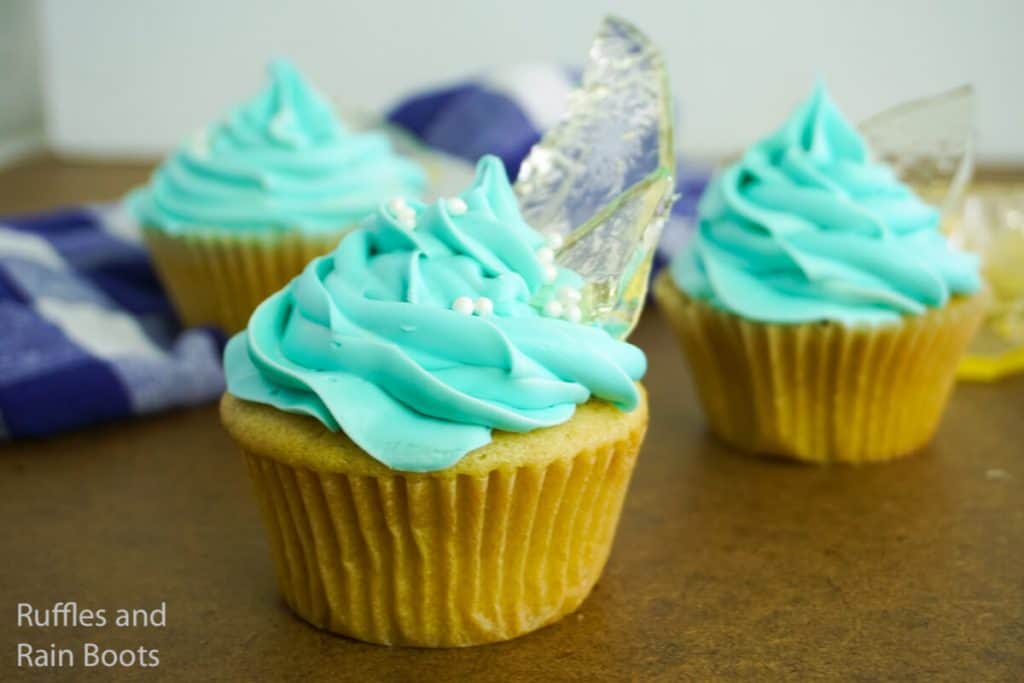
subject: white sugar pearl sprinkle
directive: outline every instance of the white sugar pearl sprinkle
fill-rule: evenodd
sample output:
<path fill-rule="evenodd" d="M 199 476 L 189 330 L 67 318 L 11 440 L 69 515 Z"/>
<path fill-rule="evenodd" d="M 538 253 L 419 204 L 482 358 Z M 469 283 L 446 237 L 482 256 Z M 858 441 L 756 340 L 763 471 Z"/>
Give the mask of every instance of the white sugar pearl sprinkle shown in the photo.
<path fill-rule="evenodd" d="M 462 199 L 458 197 L 455 197 L 447 199 L 446 204 L 448 212 L 452 215 L 461 215 L 466 213 L 468 209 L 466 202 Z"/>
<path fill-rule="evenodd" d="M 543 307 L 543 314 L 546 316 L 555 318 L 560 317 L 563 311 L 563 306 L 558 300 L 548 300 Z"/>
<path fill-rule="evenodd" d="M 558 274 L 558 269 L 554 265 L 548 264 L 543 269 L 542 273 L 544 282 L 546 283 L 550 283 L 554 282 L 557 278 Z"/>
<path fill-rule="evenodd" d="M 580 302 L 581 296 L 579 290 L 566 286 L 558 289 L 557 298 L 563 302 L 572 303 Z"/>
<path fill-rule="evenodd" d="M 469 296 L 459 296 L 452 302 L 452 310 L 458 313 L 466 315 L 472 315 L 474 308 L 474 302 Z"/>
<path fill-rule="evenodd" d="M 537 259 L 542 263 L 552 263 L 554 260 L 554 251 L 549 247 L 544 246 L 536 250 L 536 255 Z"/>
<path fill-rule="evenodd" d="M 493 314 L 494 308 L 493 302 L 490 298 L 484 297 L 478 297 L 474 303 L 474 310 L 477 315 L 484 316 Z"/>
<path fill-rule="evenodd" d="M 579 323 L 582 318 L 582 312 L 580 308 L 573 304 L 571 304 L 566 307 L 564 314 L 565 319 L 573 323 Z"/>
<path fill-rule="evenodd" d="M 397 214 L 409 209 L 404 198 L 399 196 L 393 198 L 388 202 L 388 206 L 391 211 Z"/>
<path fill-rule="evenodd" d="M 561 234 L 555 233 L 548 233 L 546 236 L 546 242 L 548 246 L 552 249 L 559 249 L 564 243 L 564 239 Z"/>
<path fill-rule="evenodd" d="M 398 216 L 398 221 L 402 227 L 410 230 L 415 229 L 416 225 L 416 219 L 415 214 L 406 214 L 404 213 Z"/>

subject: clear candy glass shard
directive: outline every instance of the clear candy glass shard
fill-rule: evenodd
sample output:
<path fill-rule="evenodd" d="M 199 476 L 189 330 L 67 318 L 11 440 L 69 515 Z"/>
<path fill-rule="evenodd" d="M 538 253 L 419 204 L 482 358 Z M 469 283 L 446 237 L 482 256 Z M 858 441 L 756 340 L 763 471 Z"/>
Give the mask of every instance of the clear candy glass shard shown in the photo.
<path fill-rule="evenodd" d="M 878 159 L 893 167 L 900 177 L 923 196 L 946 212 L 956 205 L 970 179 L 973 169 L 973 138 L 974 92 L 972 85 L 963 85 L 953 90 L 896 105 L 871 117 L 860 125 L 860 129 Z"/>
<path fill-rule="evenodd" d="M 592 45 L 580 86 L 570 97 L 567 113 L 534 147 L 521 166 L 516 191 L 525 220 L 538 230 L 565 235 L 565 243 L 558 253 L 559 264 L 577 271 L 586 281 L 583 301 L 585 319 L 623 338 L 632 330 L 642 309 L 653 251 L 674 197 L 672 180 L 673 160 L 671 100 L 663 58 L 644 35 L 622 19 L 610 17 L 604 21 Z"/>
<path fill-rule="evenodd" d="M 631 332 L 641 313 L 645 302 L 652 259 L 662 229 L 675 198 L 672 177 L 666 174 L 645 179 L 620 196 L 606 208 L 587 233 L 569 237 L 578 241 L 569 243 L 559 256 L 559 264 L 586 275 L 582 293 L 581 306 L 586 321 L 599 324 L 615 337 L 624 338 Z"/>
<path fill-rule="evenodd" d="M 960 367 L 959 376 L 970 379 L 993 379 L 1015 372 L 1024 372 L 1024 182 L 1005 179 L 974 181 L 966 193 L 962 211 L 952 213 L 948 225 L 951 239 L 956 246 L 978 253 L 981 257 L 982 271 L 990 296 L 985 319 L 969 347 Z"/>

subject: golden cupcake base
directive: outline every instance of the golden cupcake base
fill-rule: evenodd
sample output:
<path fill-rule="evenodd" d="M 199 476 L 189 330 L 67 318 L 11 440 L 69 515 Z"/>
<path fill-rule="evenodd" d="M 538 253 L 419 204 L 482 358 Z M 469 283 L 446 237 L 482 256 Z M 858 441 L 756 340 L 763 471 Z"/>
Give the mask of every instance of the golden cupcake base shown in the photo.
<path fill-rule="evenodd" d="M 200 325 L 215 325 L 230 335 L 243 329 L 256 306 L 269 296 L 282 288 L 314 258 L 332 251 L 347 230 L 318 234 L 277 234 L 237 233 L 214 229 L 171 235 L 157 229 L 145 228 L 143 234 L 158 274 L 174 305 L 182 324 L 188 327 Z"/>
<path fill-rule="evenodd" d="M 933 436 L 953 386 L 958 364 L 983 315 L 985 294 L 955 298 L 948 305 L 919 316 L 904 317 L 902 323 L 878 327 L 849 327 L 834 323 L 780 325 L 752 322 L 688 297 L 663 273 L 654 286 L 658 301 L 678 335 L 711 428 L 723 440 L 744 451 L 818 463 L 833 462 L 858 463 L 887 460 L 907 455 L 923 447 Z"/>
<path fill-rule="evenodd" d="M 223 422 L 242 448 L 268 532 L 275 567 L 285 601 L 300 617 L 320 628 L 372 643 L 432 647 L 468 646 L 511 639 L 550 624 L 578 608 L 598 580 L 609 554 L 626 491 L 647 423 L 647 401 L 629 414 L 596 400 L 579 407 L 570 422 L 524 434 L 495 433 L 493 442 L 469 454 L 449 470 L 427 473 L 398 472 L 375 462 L 343 434 L 329 432 L 318 421 L 224 395 L 221 407 Z"/>

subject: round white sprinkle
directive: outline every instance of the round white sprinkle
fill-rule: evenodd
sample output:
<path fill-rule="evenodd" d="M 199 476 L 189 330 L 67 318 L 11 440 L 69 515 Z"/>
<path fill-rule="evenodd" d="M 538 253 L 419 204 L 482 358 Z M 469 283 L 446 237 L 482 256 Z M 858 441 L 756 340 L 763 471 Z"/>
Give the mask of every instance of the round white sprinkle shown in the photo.
<path fill-rule="evenodd" d="M 548 233 L 546 236 L 546 242 L 548 246 L 552 249 L 559 249 L 564 243 L 564 239 L 561 234 L 555 233 Z"/>
<path fill-rule="evenodd" d="M 579 290 L 566 286 L 558 289 L 557 298 L 566 303 L 575 303 L 580 301 L 581 297 Z"/>
<path fill-rule="evenodd" d="M 474 302 L 469 296 L 460 296 L 455 299 L 452 304 L 452 310 L 465 315 L 472 315 L 474 308 Z"/>
<path fill-rule="evenodd" d="M 582 318 L 582 312 L 579 306 L 570 303 L 566 308 L 564 316 L 567 321 L 574 323 L 579 323 Z"/>
<path fill-rule="evenodd" d="M 536 255 L 537 259 L 542 263 L 552 263 L 554 260 L 554 251 L 549 247 L 542 247 L 536 250 Z"/>
<path fill-rule="evenodd" d="M 494 308 L 493 301 L 486 297 L 478 297 L 474 303 L 474 310 L 477 315 L 484 316 L 493 314 Z"/>
<path fill-rule="evenodd" d="M 556 280 L 558 275 L 558 271 L 557 267 L 551 264 L 548 264 L 544 266 L 542 273 L 543 275 L 543 279 L 545 283 L 551 283 Z"/>
<path fill-rule="evenodd" d="M 416 217 L 414 213 L 403 213 L 398 216 L 398 221 L 401 226 L 409 230 L 415 229 L 416 225 Z"/>
<path fill-rule="evenodd" d="M 451 215 L 462 215 L 468 210 L 468 206 L 464 200 L 458 197 L 455 197 L 447 199 L 446 203 L 448 211 Z"/>
<path fill-rule="evenodd" d="M 550 300 L 543 306 L 543 314 L 546 316 L 555 318 L 560 317 L 563 311 L 563 306 L 558 300 Z"/>
<path fill-rule="evenodd" d="M 397 214 L 409 209 L 405 199 L 400 196 L 389 199 L 388 206 L 391 211 Z"/>

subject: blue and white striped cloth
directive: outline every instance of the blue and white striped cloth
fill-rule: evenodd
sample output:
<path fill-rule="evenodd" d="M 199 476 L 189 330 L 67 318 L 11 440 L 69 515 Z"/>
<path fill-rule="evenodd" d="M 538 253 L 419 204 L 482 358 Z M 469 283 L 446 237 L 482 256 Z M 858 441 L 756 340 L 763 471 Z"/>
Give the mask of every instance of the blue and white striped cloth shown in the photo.
<path fill-rule="evenodd" d="M 563 113 L 567 98 L 579 77 L 578 70 L 541 64 L 524 64 L 495 70 L 480 78 L 426 91 L 404 98 L 387 116 L 389 121 L 407 130 L 433 148 L 473 163 L 483 154 L 493 154 L 502 159 L 510 176 L 514 180 L 522 161 L 544 131 L 557 123 Z"/>
<path fill-rule="evenodd" d="M 180 332 L 169 304 L 153 272 L 135 226 L 115 207 L 82 207 L 31 217 L 0 219 L 0 438 L 42 435 L 107 420 L 211 401 L 224 389 L 219 357 L 223 341 L 217 332 L 203 328 Z"/>
<path fill-rule="evenodd" d="M 137 227 L 118 207 L 75 207 L 35 216 L 0 218 L 0 439 L 44 435 L 104 421 L 208 402 L 220 395 L 224 385 L 220 361 L 223 338 L 211 329 L 181 330 L 144 251 Z M 392 110 L 387 118 L 422 139 L 428 146 L 471 162 L 487 152 L 500 156 L 514 179 L 523 158 L 544 131 L 558 120 L 577 75 L 572 70 L 542 65 L 527 65 L 497 71 L 485 77 L 408 97 Z M 684 241 L 689 217 L 707 176 L 680 172 L 680 200 L 665 231 L 665 253 L 672 253 Z"/>

